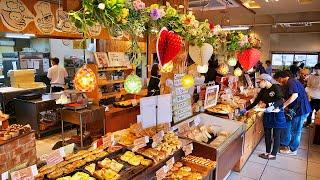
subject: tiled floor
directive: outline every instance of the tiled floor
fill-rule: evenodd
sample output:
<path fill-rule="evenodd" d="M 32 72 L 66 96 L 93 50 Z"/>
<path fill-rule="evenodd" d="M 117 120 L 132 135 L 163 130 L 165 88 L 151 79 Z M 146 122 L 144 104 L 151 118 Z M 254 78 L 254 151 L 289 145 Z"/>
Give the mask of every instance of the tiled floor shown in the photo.
<path fill-rule="evenodd" d="M 320 180 L 320 146 L 314 145 L 308 142 L 312 142 L 311 136 L 313 128 L 308 129 L 304 129 L 301 142 L 297 156 L 290 156 L 278 155 L 276 160 L 265 160 L 258 157 L 258 153 L 259 154 L 265 151 L 265 147 L 264 140 L 262 140 L 253 153 L 240 173 L 234 172 L 231 173 L 227 180 Z M 39 157 L 42 155 L 52 151 L 51 150 L 55 143 L 61 140 L 61 134 L 57 134 L 52 136 L 36 141 L 37 147 L 37 156 Z M 72 134 L 76 134 L 74 130 L 66 132 L 66 138 Z"/>
<path fill-rule="evenodd" d="M 277 155 L 277 160 L 265 160 L 258 157 L 258 153 L 259 154 L 265 151 L 265 147 L 264 140 L 262 140 L 253 153 L 245 165 L 240 173 L 234 172 L 231 173 L 227 180 L 320 180 L 320 145 L 312 145 L 313 127 L 308 129 L 303 129 L 303 133 L 300 146 L 298 152 L 298 156 L 293 156 Z"/>

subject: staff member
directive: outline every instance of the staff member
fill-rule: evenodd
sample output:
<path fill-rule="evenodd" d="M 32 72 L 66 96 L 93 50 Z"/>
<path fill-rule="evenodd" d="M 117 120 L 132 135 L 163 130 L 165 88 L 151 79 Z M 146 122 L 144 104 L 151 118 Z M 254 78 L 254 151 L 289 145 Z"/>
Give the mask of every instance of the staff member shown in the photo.
<path fill-rule="evenodd" d="M 155 96 L 160 95 L 160 85 L 159 87 L 160 79 L 159 68 L 158 64 L 154 64 L 152 67 L 151 72 L 151 77 L 148 84 L 148 92 L 147 96 Z"/>
<path fill-rule="evenodd" d="M 64 90 L 65 80 L 65 79 L 68 75 L 66 69 L 63 67 L 59 66 L 59 59 L 55 57 L 56 58 L 51 59 L 51 61 L 52 67 L 48 69 L 48 73 L 47 76 L 51 81 L 51 92 L 59 92 Z"/>
<path fill-rule="evenodd" d="M 263 118 L 263 122 L 265 134 L 266 152 L 259 155 L 260 158 L 273 160 L 276 159 L 277 152 L 279 151 L 280 143 L 280 136 L 282 129 L 286 127 L 286 122 L 285 115 L 283 109 L 283 95 L 280 86 L 276 82 L 270 75 L 266 74 L 261 74 L 259 78 L 260 82 L 259 83 L 260 88 L 262 88 L 254 102 L 245 109 L 240 110 L 240 114 L 243 114 L 254 107 L 260 102 L 266 103 L 266 109 Z M 274 142 L 273 145 L 271 152 L 272 137 L 272 133 Z M 276 109 L 280 109 L 280 112 L 271 112 Z"/>

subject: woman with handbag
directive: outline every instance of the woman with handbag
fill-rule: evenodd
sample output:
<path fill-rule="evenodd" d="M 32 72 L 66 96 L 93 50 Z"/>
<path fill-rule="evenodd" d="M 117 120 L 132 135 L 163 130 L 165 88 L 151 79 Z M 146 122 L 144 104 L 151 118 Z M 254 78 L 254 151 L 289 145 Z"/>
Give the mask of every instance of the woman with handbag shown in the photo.
<path fill-rule="evenodd" d="M 281 144 L 285 146 L 285 148 L 280 150 L 280 153 L 284 154 L 293 155 L 297 155 L 297 151 L 300 144 L 301 136 L 302 132 L 303 124 L 306 119 L 311 111 L 311 107 L 308 98 L 307 94 L 302 84 L 296 79 L 292 75 L 289 71 L 278 71 L 274 76 L 275 80 L 276 78 L 280 84 L 287 87 L 287 92 L 288 98 L 283 106 L 287 111 L 286 116 L 288 120 L 287 124 L 287 128 L 282 132 L 281 139 Z"/>
<path fill-rule="evenodd" d="M 264 129 L 265 133 L 266 153 L 259 154 L 260 158 L 274 160 L 279 150 L 280 144 L 280 134 L 283 128 L 286 128 L 286 122 L 285 117 L 282 106 L 283 106 L 283 95 L 280 87 L 274 79 L 270 75 L 266 74 L 261 74 L 258 80 L 260 80 L 259 85 L 261 89 L 253 103 L 245 109 L 240 110 L 240 114 L 244 114 L 249 110 L 253 108 L 260 102 L 266 103 L 266 109 L 264 113 L 263 120 Z M 273 146 L 271 152 L 272 138 L 273 133 Z"/>

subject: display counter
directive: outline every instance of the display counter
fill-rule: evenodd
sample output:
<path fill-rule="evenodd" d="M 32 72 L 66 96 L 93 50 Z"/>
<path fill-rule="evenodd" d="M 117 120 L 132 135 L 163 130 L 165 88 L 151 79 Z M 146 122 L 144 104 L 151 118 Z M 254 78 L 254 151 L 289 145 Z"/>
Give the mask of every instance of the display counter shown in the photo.
<path fill-rule="evenodd" d="M 0 172 L 5 172 L 19 165 L 25 164 L 25 166 L 29 165 L 33 165 L 37 161 L 36 152 L 35 132 L 31 131 L 30 132 L 22 134 L 22 135 L 15 137 L 5 141 L 1 140 L 0 141 Z"/>
<path fill-rule="evenodd" d="M 140 106 L 136 106 L 132 107 L 122 108 L 111 106 L 109 106 L 109 111 L 106 111 L 105 113 L 106 121 L 105 126 L 106 132 L 113 132 L 124 129 L 129 128 L 131 124 L 133 124 L 137 122 L 137 115 L 141 114 L 140 113 Z"/>
<path fill-rule="evenodd" d="M 211 148 L 211 153 L 207 150 L 211 157 L 216 159 L 217 163 L 216 172 L 216 179 L 223 179 L 230 172 L 240 159 L 242 155 L 243 139 L 243 135 L 246 129 L 246 125 L 240 122 L 228 120 L 202 113 L 174 126 L 173 129 L 177 132 L 180 137 L 184 137 Z M 212 138 L 200 137 L 197 134 L 209 133 Z M 187 129 L 186 131 L 182 129 Z"/>

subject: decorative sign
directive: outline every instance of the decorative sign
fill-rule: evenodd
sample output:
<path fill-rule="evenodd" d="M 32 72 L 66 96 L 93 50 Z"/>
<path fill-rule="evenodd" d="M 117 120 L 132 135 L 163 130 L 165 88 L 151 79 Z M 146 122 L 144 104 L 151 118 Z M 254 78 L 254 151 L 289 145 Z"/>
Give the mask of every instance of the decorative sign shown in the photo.
<path fill-rule="evenodd" d="M 0 4 L 0 11 L 2 23 L 6 26 L 5 27 L 12 31 L 22 31 L 27 27 L 30 22 L 34 20 L 34 16 L 24 3 L 20 0 L 2 0 Z"/>
<path fill-rule="evenodd" d="M 185 156 L 186 156 L 192 153 L 193 149 L 193 144 L 191 143 L 187 145 L 182 148 L 185 154 Z"/>
<path fill-rule="evenodd" d="M 55 25 L 55 21 L 54 16 L 51 10 L 51 5 L 49 2 L 39 1 L 34 5 L 34 8 L 36 12 L 36 16 L 34 20 L 35 22 L 36 27 L 44 34 L 51 34 L 54 30 Z"/>
<path fill-rule="evenodd" d="M 181 80 L 184 76 L 184 74 L 175 74 L 174 77 L 174 83 L 173 81 L 174 86 L 172 94 L 173 94 L 173 98 L 172 103 L 173 101 L 173 115 L 174 115 L 173 119 L 174 123 L 177 123 L 184 119 L 188 118 L 188 117 L 192 116 L 191 96 L 186 89 L 182 87 Z"/>
<path fill-rule="evenodd" d="M 94 55 L 96 62 L 99 68 L 107 67 L 108 65 L 108 56 L 106 52 L 95 52 Z"/>
<path fill-rule="evenodd" d="M 101 32 L 102 27 L 101 26 L 98 22 L 97 24 L 93 25 L 95 26 L 89 27 L 89 33 L 88 31 L 89 36 L 92 36 L 90 37 L 95 36 L 99 36 Z"/>
<path fill-rule="evenodd" d="M 206 88 L 206 92 L 204 104 L 204 108 L 206 109 L 216 105 L 217 104 L 219 89 L 219 85 L 215 85 L 213 86 L 209 86 Z"/>
<path fill-rule="evenodd" d="M 68 13 L 61 8 L 58 8 L 56 11 L 56 17 L 57 21 L 56 28 L 55 30 L 59 32 L 72 33 L 79 33 L 78 29 L 77 28 L 74 24 L 69 18 Z"/>
<path fill-rule="evenodd" d="M 152 142 L 152 147 L 155 148 L 160 142 L 161 144 L 161 142 L 163 139 L 164 135 L 164 131 L 163 130 L 159 132 L 153 136 L 152 135 L 153 144 Z"/>
<path fill-rule="evenodd" d="M 13 172 L 12 174 L 11 172 L 11 180 L 33 180 L 34 178 L 38 173 L 37 167 L 38 166 L 34 165 L 29 167 Z"/>

